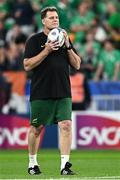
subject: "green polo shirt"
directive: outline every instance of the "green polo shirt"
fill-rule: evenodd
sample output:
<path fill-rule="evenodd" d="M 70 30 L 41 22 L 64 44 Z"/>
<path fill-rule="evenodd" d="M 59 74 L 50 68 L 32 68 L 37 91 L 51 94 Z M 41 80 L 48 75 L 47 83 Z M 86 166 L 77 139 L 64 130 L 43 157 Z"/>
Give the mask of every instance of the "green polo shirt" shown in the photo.
<path fill-rule="evenodd" d="M 120 52 L 118 50 L 114 50 L 110 52 L 109 52 L 105 50 L 103 50 L 100 55 L 99 63 L 104 65 L 104 71 L 106 74 L 108 78 L 108 79 L 112 79 L 112 78 L 114 74 L 115 69 L 115 65 L 120 62 Z M 119 78 L 120 80 L 120 75 Z"/>

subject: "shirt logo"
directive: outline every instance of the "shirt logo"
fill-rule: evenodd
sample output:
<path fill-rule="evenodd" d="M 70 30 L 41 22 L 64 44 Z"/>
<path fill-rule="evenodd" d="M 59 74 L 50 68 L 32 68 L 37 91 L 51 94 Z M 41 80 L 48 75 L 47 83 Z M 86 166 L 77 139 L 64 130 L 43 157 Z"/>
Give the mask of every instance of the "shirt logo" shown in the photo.
<path fill-rule="evenodd" d="M 32 123 L 37 123 L 37 118 L 36 118 L 32 120 Z"/>
<path fill-rule="evenodd" d="M 41 48 L 45 47 L 45 43 L 44 45 L 41 45 Z"/>

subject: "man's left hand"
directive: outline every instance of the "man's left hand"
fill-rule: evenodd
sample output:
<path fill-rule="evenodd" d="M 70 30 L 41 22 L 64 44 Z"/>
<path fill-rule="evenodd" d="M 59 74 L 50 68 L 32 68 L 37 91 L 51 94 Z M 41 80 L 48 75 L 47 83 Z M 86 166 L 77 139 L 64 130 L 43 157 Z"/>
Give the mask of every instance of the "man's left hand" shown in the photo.
<path fill-rule="evenodd" d="M 67 33 L 63 28 L 63 32 L 65 40 L 65 44 L 67 48 L 71 45 L 70 44 L 69 38 Z"/>

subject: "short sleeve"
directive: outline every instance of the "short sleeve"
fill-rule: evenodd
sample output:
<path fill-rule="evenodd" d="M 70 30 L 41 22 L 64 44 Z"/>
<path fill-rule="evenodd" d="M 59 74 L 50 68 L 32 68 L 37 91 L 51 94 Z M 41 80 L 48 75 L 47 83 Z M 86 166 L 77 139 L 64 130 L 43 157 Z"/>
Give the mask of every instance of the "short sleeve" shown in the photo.
<path fill-rule="evenodd" d="M 35 36 L 31 36 L 26 42 L 24 56 L 24 58 L 30 58 L 36 56 L 38 54 L 39 54 L 40 51 L 38 47 L 39 47 L 38 44 L 37 38 Z"/>
<path fill-rule="evenodd" d="M 117 49 L 115 52 L 116 52 L 116 63 L 119 63 L 120 65 L 120 53 Z"/>

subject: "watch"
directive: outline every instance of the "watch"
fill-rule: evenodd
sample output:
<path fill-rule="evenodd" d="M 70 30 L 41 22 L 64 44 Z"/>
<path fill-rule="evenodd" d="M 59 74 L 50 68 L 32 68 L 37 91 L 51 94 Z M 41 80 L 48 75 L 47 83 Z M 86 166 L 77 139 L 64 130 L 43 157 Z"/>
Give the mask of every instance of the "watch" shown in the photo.
<path fill-rule="evenodd" d="M 70 44 L 69 47 L 66 47 L 67 50 L 71 50 L 72 48 L 72 46 Z"/>

